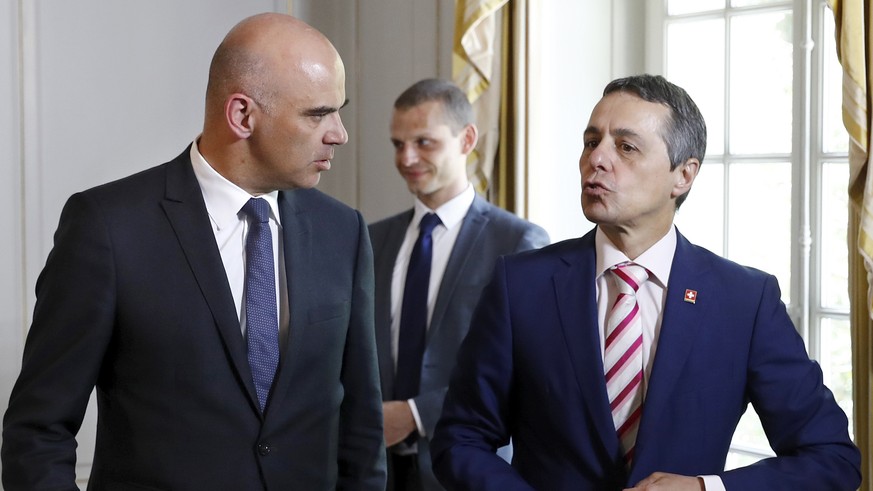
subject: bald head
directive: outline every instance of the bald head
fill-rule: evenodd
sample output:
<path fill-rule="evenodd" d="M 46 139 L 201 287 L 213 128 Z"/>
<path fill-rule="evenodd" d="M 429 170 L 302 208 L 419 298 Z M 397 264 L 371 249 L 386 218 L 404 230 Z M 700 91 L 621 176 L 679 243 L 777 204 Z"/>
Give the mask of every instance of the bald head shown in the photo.
<path fill-rule="evenodd" d="M 215 52 L 210 69 L 207 91 L 204 127 L 197 148 L 209 164 L 224 177 L 254 195 L 281 189 L 311 187 L 317 184 L 321 172 L 329 169 L 335 147 L 346 142 L 348 137 L 338 112 L 345 103 L 345 74 L 341 59 L 335 48 L 323 34 L 300 20 L 284 14 L 268 13 L 247 18 L 232 28 Z"/>
<path fill-rule="evenodd" d="M 263 106 L 263 110 L 270 111 L 276 103 L 277 92 L 281 89 L 273 83 L 278 75 L 306 69 L 307 65 L 322 63 L 341 63 L 334 47 L 322 33 L 300 20 L 288 15 L 276 13 L 263 13 L 244 19 L 231 29 L 215 52 L 210 68 L 206 97 L 207 120 L 211 113 L 221 113 L 227 96 L 234 93 L 244 93 Z"/>

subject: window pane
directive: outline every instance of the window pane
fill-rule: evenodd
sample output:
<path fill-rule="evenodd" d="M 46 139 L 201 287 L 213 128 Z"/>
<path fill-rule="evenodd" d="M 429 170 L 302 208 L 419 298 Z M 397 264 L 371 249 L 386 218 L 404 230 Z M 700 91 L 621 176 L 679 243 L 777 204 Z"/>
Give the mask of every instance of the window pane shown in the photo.
<path fill-rule="evenodd" d="M 749 465 L 762 459 L 774 455 L 764 432 L 759 417 L 750 404 L 741 419 L 734 434 L 731 444 L 731 450 L 726 461 L 725 470 L 728 470 Z"/>
<path fill-rule="evenodd" d="M 731 7 L 741 7 L 750 6 L 771 4 L 778 3 L 786 3 L 786 0 L 731 0 Z"/>
<path fill-rule="evenodd" d="M 730 32 L 730 149 L 733 154 L 767 153 L 790 153 L 792 145 L 792 18 L 791 12 L 771 12 L 762 14 L 742 15 L 732 18 Z"/>
<path fill-rule="evenodd" d="M 825 9 L 824 16 L 824 32 L 822 38 L 823 75 L 822 114 L 823 127 L 822 141 L 823 151 L 829 153 L 836 152 L 847 153 L 848 149 L 849 137 L 842 120 L 842 68 L 837 58 L 834 34 L 834 18 L 832 13 L 829 9 Z"/>
<path fill-rule="evenodd" d="M 667 5 L 668 15 L 675 15 L 700 12 L 716 9 L 721 9 L 725 7 L 725 0 L 668 0 Z"/>
<path fill-rule="evenodd" d="M 853 434 L 853 418 L 851 350 L 850 322 L 844 319 L 826 318 L 821 320 L 820 333 L 820 340 L 821 351 L 819 359 L 824 375 L 824 382 L 833 393 L 836 400 L 846 413 L 849 420 L 849 435 Z"/>
<path fill-rule="evenodd" d="M 690 241 L 720 255 L 724 255 L 724 184 L 723 165 L 719 162 L 713 163 L 705 162 L 702 166 L 686 200 L 676 214 L 675 223 L 680 232 L 686 236 Z"/>
<path fill-rule="evenodd" d="M 848 288 L 848 247 L 847 242 L 848 196 L 846 189 L 849 171 L 847 163 L 826 163 L 822 166 L 821 211 L 821 249 L 820 253 L 821 305 L 826 308 L 849 309 Z"/>
<path fill-rule="evenodd" d="M 684 88 L 699 107 L 707 125 L 707 155 L 720 155 L 724 153 L 724 110 L 725 105 L 724 74 L 725 65 L 724 54 L 724 18 L 699 21 L 685 21 L 669 23 L 667 27 L 667 63 L 666 76 L 672 82 Z"/>
<path fill-rule="evenodd" d="M 758 268 L 778 277 L 784 303 L 789 304 L 791 272 L 790 268 L 791 232 L 791 162 L 773 163 L 748 163 L 732 164 L 729 169 L 729 200 L 728 257 L 738 263 Z"/>

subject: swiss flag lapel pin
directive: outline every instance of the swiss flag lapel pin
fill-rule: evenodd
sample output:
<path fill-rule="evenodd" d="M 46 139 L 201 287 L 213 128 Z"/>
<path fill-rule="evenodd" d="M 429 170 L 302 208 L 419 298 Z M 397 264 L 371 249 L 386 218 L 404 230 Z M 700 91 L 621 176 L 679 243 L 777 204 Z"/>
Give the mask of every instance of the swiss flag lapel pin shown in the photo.
<path fill-rule="evenodd" d="M 693 304 L 695 304 L 697 299 L 698 294 L 696 290 L 688 289 L 686 289 L 685 292 L 684 297 L 684 301 Z"/>

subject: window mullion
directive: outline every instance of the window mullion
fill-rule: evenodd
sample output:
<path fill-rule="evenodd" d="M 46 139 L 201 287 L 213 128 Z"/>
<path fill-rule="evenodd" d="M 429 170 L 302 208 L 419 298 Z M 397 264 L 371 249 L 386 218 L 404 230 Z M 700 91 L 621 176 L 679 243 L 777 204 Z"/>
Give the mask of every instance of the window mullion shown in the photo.
<path fill-rule="evenodd" d="M 812 0 L 796 0 L 794 11 L 795 24 L 794 103 L 794 144 L 795 166 L 793 179 L 796 184 L 793 194 L 798 213 L 793 214 L 792 229 L 797 240 L 792 245 L 792 269 L 798 273 L 792 283 L 792 304 L 791 309 L 796 328 L 807 341 L 808 350 L 814 357 L 818 352 L 818 344 L 815 336 L 811 336 L 810 313 L 812 242 L 811 205 L 812 163 L 812 144 L 811 139 L 813 134 L 811 109 L 812 91 L 812 51 L 813 47 L 812 28 Z"/>

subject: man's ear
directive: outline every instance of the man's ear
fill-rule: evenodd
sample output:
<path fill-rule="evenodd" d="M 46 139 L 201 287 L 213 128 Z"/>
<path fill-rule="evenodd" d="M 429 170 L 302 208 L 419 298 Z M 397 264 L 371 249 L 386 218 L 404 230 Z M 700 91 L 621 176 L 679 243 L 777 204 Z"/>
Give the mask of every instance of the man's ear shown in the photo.
<path fill-rule="evenodd" d="M 478 130 L 475 124 L 467 124 L 462 130 L 462 153 L 465 155 L 469 155 L 473 150 L 475 148 L 478 141 Z"/>
<path fill-rule="evenodd" d="M 255 108 L 255 102 L 249 97 L 240 93 L 234 93 L 227 97 L 225 104 L 225 117 L 229 128 L 234 135 L 240 139 L 245 139 L 250 137 L 253 131 L 254 123 L 254 118 L 252 114 Z"/>
<path fill-rule="evenodd" d="M 670 197 L 675 198 L 684 194 L 690 190 L 699 170 L 700 164 L 699 160 L 695 158 L 689 158 L 684 163 L 679 165 L 674 171 L 675 177 L 674 187 Z"/>

